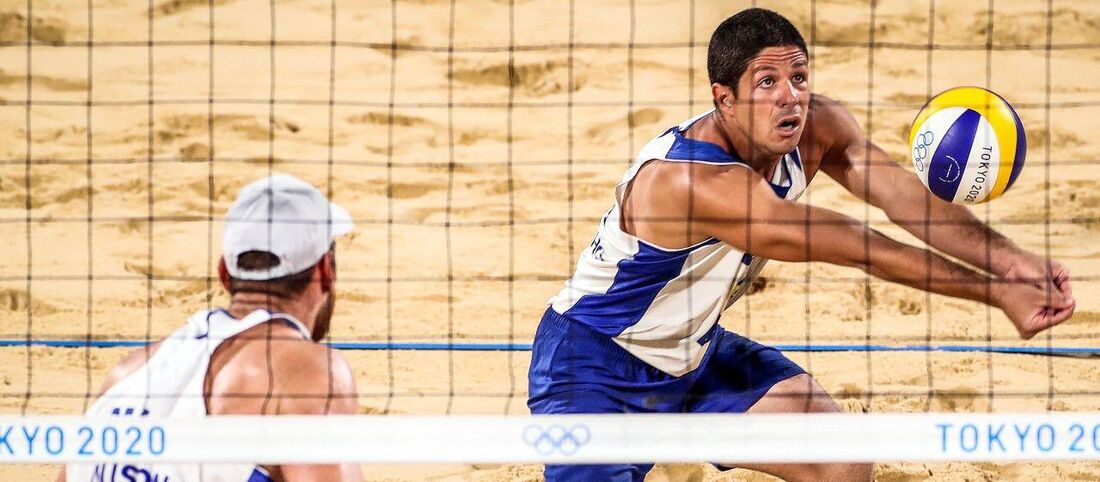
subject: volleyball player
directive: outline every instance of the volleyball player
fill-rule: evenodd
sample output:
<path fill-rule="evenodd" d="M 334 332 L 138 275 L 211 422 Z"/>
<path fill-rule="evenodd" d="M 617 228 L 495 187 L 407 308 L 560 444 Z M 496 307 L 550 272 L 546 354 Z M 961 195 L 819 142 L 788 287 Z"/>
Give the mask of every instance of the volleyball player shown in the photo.
<path fill-rule="evenodd" d="M 350 232 L 353 222 L 346 210 L 327 200 L 314 186 L 288 175 L 275 175 L 255 181 L 244 188 L 226 216 L 219 276 L 231 296 L 227 308 L 197 311 L 178 331 L 148 347 L 133 351 L 107 374 L 103 392 L 86 413 L 93 417 L 199 417 L 223 415 L 312 415 L 357 413 L 357 394 L 352 371 L 342 355 L 318 342 L 327 334 L 335 300 L 336 271 L 333 237 Z M 67 466 L 58 479 L 73 482 L 140 480 L 170 480 L 174 482 L 357 481 L 362 478 L 357 464 L 325 465 L 180 464 L 109 464 Z"/>
<path fill-rule="evenodd" d="M 776 350 L 727 331 L 716 323 L 724 309 L 743 295 L 768 258 L 792 262 L 814 261 L 859 268 L 874 276 L 911 287 L 988 304 L 1002 310 L 1024 339 L 1067 319 L 1075 308 L 1068 273 L 1062 265 L 1026 251 L 975 218 L 966 208 L 939 200 L 865 137 L 852 115 L 836 101 L 811 93 L 807 50 L 801 34 L 786 18 L 767 10 L 750 8 L 727 19 L 713 32 L 707 62 L 715 108 L 665 131 L 645 145 L 615 190 L 615 203 L 603 217 L 593 243 L 581 254 L 575 274 L 551 301 L 535 336 L 529 379 L 531 410 L 534 414 L 684 412 L 836 412 L 839 407 L 805 371 Z M 860 222 L 830 210 L 794 202 L 820 171 L 860 198 L 885 212 L 891 220 L 934 248 L 971 266 L 966 267 L 932 251 L 899 243 Z M 744 464 L 748 467 L 792 481 L 871 480 L 871 464 Z M 652 465 L 547 465 L 546 480 L 641 480 Z"/>

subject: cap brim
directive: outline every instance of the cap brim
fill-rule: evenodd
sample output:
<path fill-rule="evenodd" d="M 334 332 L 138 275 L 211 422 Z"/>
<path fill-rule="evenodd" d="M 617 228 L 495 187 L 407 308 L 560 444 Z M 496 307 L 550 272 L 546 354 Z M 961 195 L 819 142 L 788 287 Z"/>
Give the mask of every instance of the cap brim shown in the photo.
<path fill-rule="evenodd" d="M 334 238 L 348 233 L 352 231 L 354 226 L 354 222 L 349 213 L 342 207 L 337 204 L 330 201 L 329 205 L 331 229 L 331 237 Z"/>

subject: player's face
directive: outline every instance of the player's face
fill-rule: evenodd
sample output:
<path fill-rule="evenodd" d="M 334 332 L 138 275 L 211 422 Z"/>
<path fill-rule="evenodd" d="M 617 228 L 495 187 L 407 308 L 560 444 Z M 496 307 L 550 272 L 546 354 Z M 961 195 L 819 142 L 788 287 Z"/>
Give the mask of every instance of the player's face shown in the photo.
<path fill-rule="evenodd" d="M 796 147 L 801 137 L 806 119 L 810 97 L 808 60 L 805 53 L 796 46 L 766 47 L 750 61 L 737 86 L 737 102 L 733 111 L 743 135 L 747 135 L 756 152 L 778 156 L 788 153 Z"/>

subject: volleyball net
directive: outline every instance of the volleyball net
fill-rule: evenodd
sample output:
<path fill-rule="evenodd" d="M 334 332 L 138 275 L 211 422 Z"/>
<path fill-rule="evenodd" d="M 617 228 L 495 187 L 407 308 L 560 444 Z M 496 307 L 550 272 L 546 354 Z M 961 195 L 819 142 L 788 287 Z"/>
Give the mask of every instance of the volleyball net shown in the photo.
<path fill-rule="evenodd" d="M 355 461 L 556 461 L 565 446 L 596 447 L 590 460 L 704 461 L 735 452 L 759 460 L 904 460 L 1039 459 L 1095 458 L 1100 391 L 1095 388 L 1099 308 L 1090 295 L 1100 286 L 1096 230 L 1100 222 L 1100 151 L 1091 140 L 1100 120 L 1100 95 L 1093 85 L 1098 62 L 1097 6 L 1089 2 L 652 2 L 509 1 L 387 2 L 220 0 L 80 3 L 30 0 L 0 8 L 0 197 L 0 397 L 0 435 L 11 428 L 10 444 L 27 438 L 19 427 L 39 427 L 40 446 L 19 461 L 47 461 L 56 432 L 65 437 L 64 460 L 82 460 L 72 444 L 86 435 L 100 443 L 108 422 L 40 417 L 80 414 L 94 400 L 105 372 L 128 351 L 168 335 L 196 310 L 222 306 L 228 298 L 217 278 L 222 218 L 242 185 L 279 171 L 308 180 L 350 211 L 359 227 L 339 242 L 338 304 L 327 343 L 342 350 L 356 372 L 361 413 L 387 416 L 312 421 L 307 438 Z M 814 91 L 836 99 L 854 114 L 872 141 L 906 166 L 908 125 L 929 96 L 958 85 L 985 86 L 1011 101 L 1027 128 L 1029 151 L 1021 179 L 1005 197 L 973 209 L 977 216 L 1025 248 L 1068 265 L 1080 305 L 1074 319 L 1023 343 L 999 310 L 884 283 L 858 271 L 817 263 L 771 263 L 721 321 L 727 329 L 781 349 L 815 376 L 845 410 L 874 416 L 798 417 L 679 416 L 565 418 L 526 417 L 529 346 L 546 301 L 571 276 L 626 167 L 649 138 L 713 106 L 706 73 L 706 41 L 722 18 L 756 3 L 788 16 L 808 41 Z M 134 421 L 144 439 L 191 440 L 208 430 L 234 442 L 238 427 L 275 445 L 297 422 L 232 418 L 216 422 Z M 897 239 L 919 242 L 823 175 L 801 201 L 841 211 Z M 214 445 L 163 448 L 175 461 L 224 456 L 257 461 L 264 444 Z M 319 447 L 304 461 L 332 460 Z M 16 452 L 0 441 L 0 463 Z M 345 441 L 374 448 L 335 450 Z"/>
<path fill-rule="evenodd" d="M 628 414 L 518 417 L 484 416 L 401 416 L 379 417 L 349 416 L 223 416 L 201 419 L 133 419 L 126 421 L 69 417 L 0 417 L 0 461 L 54 463 L 244 463 L 263 464 L 355 462 L 381 464 L 406 463 L 675 463 L 717 461 L 740 463 L 931 461 L 1057 461 L 1096 460 L 1100 455 L 1100 416 L 1094 413 L 1006 414 L 906 414 Z"/>

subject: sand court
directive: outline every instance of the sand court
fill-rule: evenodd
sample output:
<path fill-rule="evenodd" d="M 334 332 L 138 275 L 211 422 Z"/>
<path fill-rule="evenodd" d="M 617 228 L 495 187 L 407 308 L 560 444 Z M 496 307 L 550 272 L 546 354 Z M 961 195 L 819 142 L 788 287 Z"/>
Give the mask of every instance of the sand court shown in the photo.
<path fill-rule="evenodd" d="M 716 24 L 750 2 L 598 1 L 334 2 L 305 1 L 193 0 L 71 2 L 0 2 L 0 338 L 7 340 L 153 340 L 172 332 L 194 311 L 226 302 L 216 271 L 222 217 L 242 185 L 269 172 L 287 172 L 318 185 L 355 216 L 358 229 L 338 242 L 339 291 L 331 342 L 529 344 L 546 302 L 572 272 L 629 161 L 649 138 L 712 106 L 706 72 L 706 43 Z M 821 264 L 769 263 L 753 292 L 722 315 L 724 327 L 768 344 L 942 345 L 1100 348 L 1100 149 L 1093 140 L 1100 117 L 1100 7 L 1089 1 L 1059 0 L 1048 15 L 1045 2 L 998 1 L 991 15 L 985 3 L 935 2 L 931 26 L 928 2 L 888 1 L 757 1 L 790 17 L 811 45 L 813 89 L 843 102 L 875 141 L 906 167 L 908 125 L 928 96 L 957 85 L 986 85 L 1013 103 L 1028 131 L 1027 165 L 1010 193 L 973 211 L 1019 245 L 1062 261 L 1071 270 L 1078 307 L 1073 320 L 1023 343 L 1000 311 L 867 278 L 862 272 Z M 972 352 L 791 352 L 787 355 L 810 371 L 846 410 L 867 412 L 1100 410 L 1100 367 L 1095 359 Z M 358 379 L 360 413 L 525 415 L 528 351 L 345 350 Z M 128 349 L 2 346 L 0 358 L 0 414 L 78 414 L 90 402 L 106 372 Z M 885 463 L 875 470 L 879 481 L 1092 480 L 1100 477 L 1100 463 Z M 365 466 L 367 480 L 542 480 L 535 465 Z M 842 211 L 900 240 L 918 241 L 821 175 L 801 201 Z M 772 480 L 761 475 L 689 464 L 657 467 L 647 481 Z M 56 466 L 0 465 L 3 480 L 52 480 Z"/>

